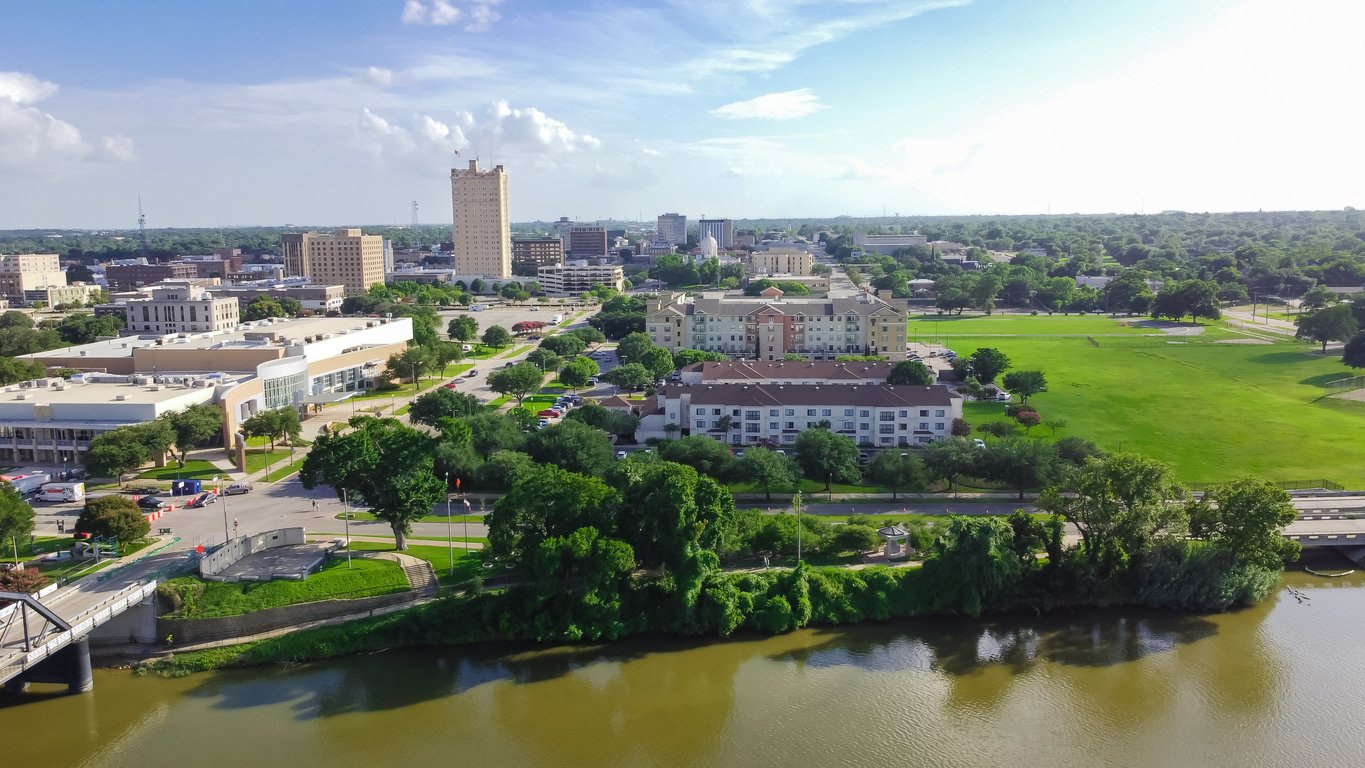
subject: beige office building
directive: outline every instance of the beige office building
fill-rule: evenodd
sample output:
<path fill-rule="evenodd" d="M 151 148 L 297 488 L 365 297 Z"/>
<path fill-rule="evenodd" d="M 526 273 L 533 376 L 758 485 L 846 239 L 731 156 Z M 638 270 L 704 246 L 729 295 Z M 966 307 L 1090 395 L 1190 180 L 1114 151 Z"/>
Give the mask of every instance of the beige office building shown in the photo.
<path fill-rule="evenodd" d="M 814 256 L 801 248 L 789 247 L 777 247 L 754 252 L 748 258 L 748 275 L 753 276 L 778 275 L 809 276 L 814 265 Z"/>
<path fill-rule="evenodd" d="M 338 284 L 344 286 L 347 295 L 365 293 L 372 285 L 384 283 L 384 239 L 378 235 L 364 235 L 360 228 L 351 228 L 332 233 L 286 233 L 282 235 L 282 251 L 287 276 L 307 276 L 312 282 L 324 285 Z"/>
<path fill-rule="evenodd" d="M 477 160 L 470 160 L 467 169 L 451 169 L 453 217 L 452 234 L 455 268 L 460 274 L 494 277 L 512 277 L 512 255 L 507 173 L 501 164 L 490 171 L 480 170 Z"/>
<path fill-rule="evenodd" d="M 0 255 L 0 296 L 15 301 L 24 300 L 26 291 L 67 285 L 65 273 L 60 266 L 59 256 L 55 254 L 14 254 L 12 255 Z"/>
<path fill-rule="evenodd" d="M 230 330 L 239 325 L 239 305 L 236 297 L 215 298 L 203 287 L 189 282 L 180 284 L 167 284 L 150 288 L 150 298 L 128 301 L 125 306 L 126 330 L 135 334 L 164 334 L 197 333 Z"/>

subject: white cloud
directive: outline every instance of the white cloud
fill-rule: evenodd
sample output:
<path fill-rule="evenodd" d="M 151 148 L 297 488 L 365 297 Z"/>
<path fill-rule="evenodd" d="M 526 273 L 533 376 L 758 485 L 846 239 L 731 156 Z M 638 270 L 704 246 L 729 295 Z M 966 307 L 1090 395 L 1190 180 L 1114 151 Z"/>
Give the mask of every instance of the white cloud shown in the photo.
<path fill-rule="evenodd" d="M 729 103 L 711 110 L 710 115 L 726 119 L 756 119 L 785 120 L 806 116 L 826 108 L 809 87 L 795 90 L 766 94 L 746 100 Z"/>
<path fill-rule="evenodd" d="M 126 161 L 134 158 L 132 140 L 126 136 L 103 137 L 93 146 L 83 138 L 80 130 L 70 123 L 29 105 L 50 97 L 58 91 L 58 86 L 27 73 L 15 72 L 0 72 L 0 167 L 50 170 L 81 161 Z"/>
<path fill-rule="evenodd" d="M 369 66 L 360 79 L 361 82 L 381 86 L 386 86 L 392 84 L 394 77 L 394 73 L 391 69 L 374 66 Z"/>
<path fill-rule="evenodd" d="M 406 0 L 401 15 L 402 24 L 410 25 L 451 26 L 467 18 L 464 29 L 471 32 L 485 32 L 502 17 L 494 9 L 502 0 L 476 0 L 463 9 L 449 0 L 430 0 L 429 4 L 423 0 Z"/>

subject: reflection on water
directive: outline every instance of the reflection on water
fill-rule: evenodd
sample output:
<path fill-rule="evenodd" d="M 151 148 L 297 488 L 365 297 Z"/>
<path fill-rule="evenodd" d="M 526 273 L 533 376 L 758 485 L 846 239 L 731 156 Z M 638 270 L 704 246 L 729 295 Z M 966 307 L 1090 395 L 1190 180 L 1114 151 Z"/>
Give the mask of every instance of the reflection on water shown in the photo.
<path fill-rule="evenodd" d="M 125 671 L 101 671 L 92 695 L 27 698 L 0 710 L 4 764 L 119 766 L 240 765 L 243 748 L 266 746 L 264 765 L 389 765 L 408 760 L 540 766 L 849 765 L 1298 765 L 1365 762 L 1365 736 L 1354 695 L 1365 683 L 1365 661 L 1355 624 L 1365 604 L 1361 577 L 1333 580 L 1289 573 L 1285 581 L 1311 596 L 1307 604 L 1281 595 L 1249 610 L 1207 617 L 1127 611 L 1000 617 L 979 621 L 937 619 L 806 631 L 714 643 L 659 639 L 567 648 L 469 648 L 389 652 L 291 668 L 238 671 L 173 680 L 134 677 Z M 64 744 L 63 758 L 53 761 L 52 743 Z"/>

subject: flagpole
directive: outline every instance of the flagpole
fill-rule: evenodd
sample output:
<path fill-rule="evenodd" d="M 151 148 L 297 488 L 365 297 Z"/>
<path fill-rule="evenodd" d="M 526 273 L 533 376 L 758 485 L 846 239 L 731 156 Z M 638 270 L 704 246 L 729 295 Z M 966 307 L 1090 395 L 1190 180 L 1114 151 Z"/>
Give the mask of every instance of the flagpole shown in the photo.
<path fill-rule="evenodd" d="M 448 548 L 449 560 L 449 574 L 453 578 L 454 570 L 453 547 L 453 541 L 451 538 L 451 510 L 449 488 L 449 474 L 447 471 L 446 476 L 447 503 L 446 507 Z"/>

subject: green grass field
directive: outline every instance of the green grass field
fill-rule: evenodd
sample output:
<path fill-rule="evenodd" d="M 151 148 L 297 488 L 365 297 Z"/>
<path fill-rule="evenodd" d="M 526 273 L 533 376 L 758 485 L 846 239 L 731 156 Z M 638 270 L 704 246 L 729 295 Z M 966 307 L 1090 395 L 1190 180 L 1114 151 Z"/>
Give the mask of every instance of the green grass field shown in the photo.
<path fill-rule="evenodd" d="M 1092 440 L 1106 449 L 1139 452 L 1170 464 L 1179 479 L 1189 482 L 1221 481 L 1246 473 L 1282 481 L 1324 478 L 1358 488 L 1365 484 L 1365 441 L 1351 437 L 1365 434 L 1365 403 L 1321 398 L 1321 384 L 1348 375 L 1339 357 L 1318 355 L 1307 345 L 1284 343 L 1272 345 L 1199 344 L 1136 348 L 1098 347 L 1078 338 L 1006 338 L 950 341 L 951 348 L 964 355 L 984 345 L 1005 351 L 1015 369 L 1040 369 L 1046 373 L 1051 391 L 1030 398 L 1044 419 L 1061 418 L 1069 423 L 1056 437 L 1073 435 Z M 1002 404 L 968 404 L 965 415 L 975 424 L 1004 419 Z M 1032 437 L 1052 440 L 1048 427 L 1033 428 Z M 1018 328 L 1016 318 L 1008 318 L 1000 327 Z"/>
<path fill-rule="evenodd" d="M 1145 334 L 1156 333 L 1155 329 L 1139 327 L 1134 324 L 1146 318 L 1139 317 L 1113 319 L 1106 315 L 1016 315 L 973 315 L 957 316 L 929 314 L 910 318 L 908 322 L 910 337 L 931 337 L 936 333 L 940 335 L 1007 334 L 1031 335 L 1100 334 Z"/>
<path fill-rule="evenodd" d="M 186 461 L 185 466 L 180 468 L 175 461 L 171 460 L 166 466 L 149 469 L 139 474 L 140 479 L 155 480 L 200 479 L 209 479 L 216 475 L 223 475 L 227 473 L 211 462 L 203 460 L 191 459 Z"/>
<path fill-rule="evenodd" d="M 204 582 L 192 577 L 180 577 L 169 581 L 171 585 L 204 585 L 203 595 L 192 603 L 187 600 L 185 607 L 174 617 L 200 619 L 240 615 L 269 608 L 330 599 L 355 599 L 405 591 L 410 588 L 401 567 L 394 561 L 354 557 L 350 569 L 344 557 L 333 557 L 326 560 L 319 571 L 302 581 L 278 580 L 266 582 Z"/>
<path fill-rule="evenodd" d="M 450 576 L 450 566 L 451 550 L 448 546 L 411 545 L 403 553 L 426 561 L 431 564 L 441 584 L 446 585 L 456 584 L 467 580 L 484 571 L 481 567 L 483 560 L 482 550 L 454 549 L 454 576 Z M 393 547 L 390 543 L 353 541 L 350 548 L 355 551 L 393 551 Z M 341 559 L 344 568 L 344 553 Z"/>

